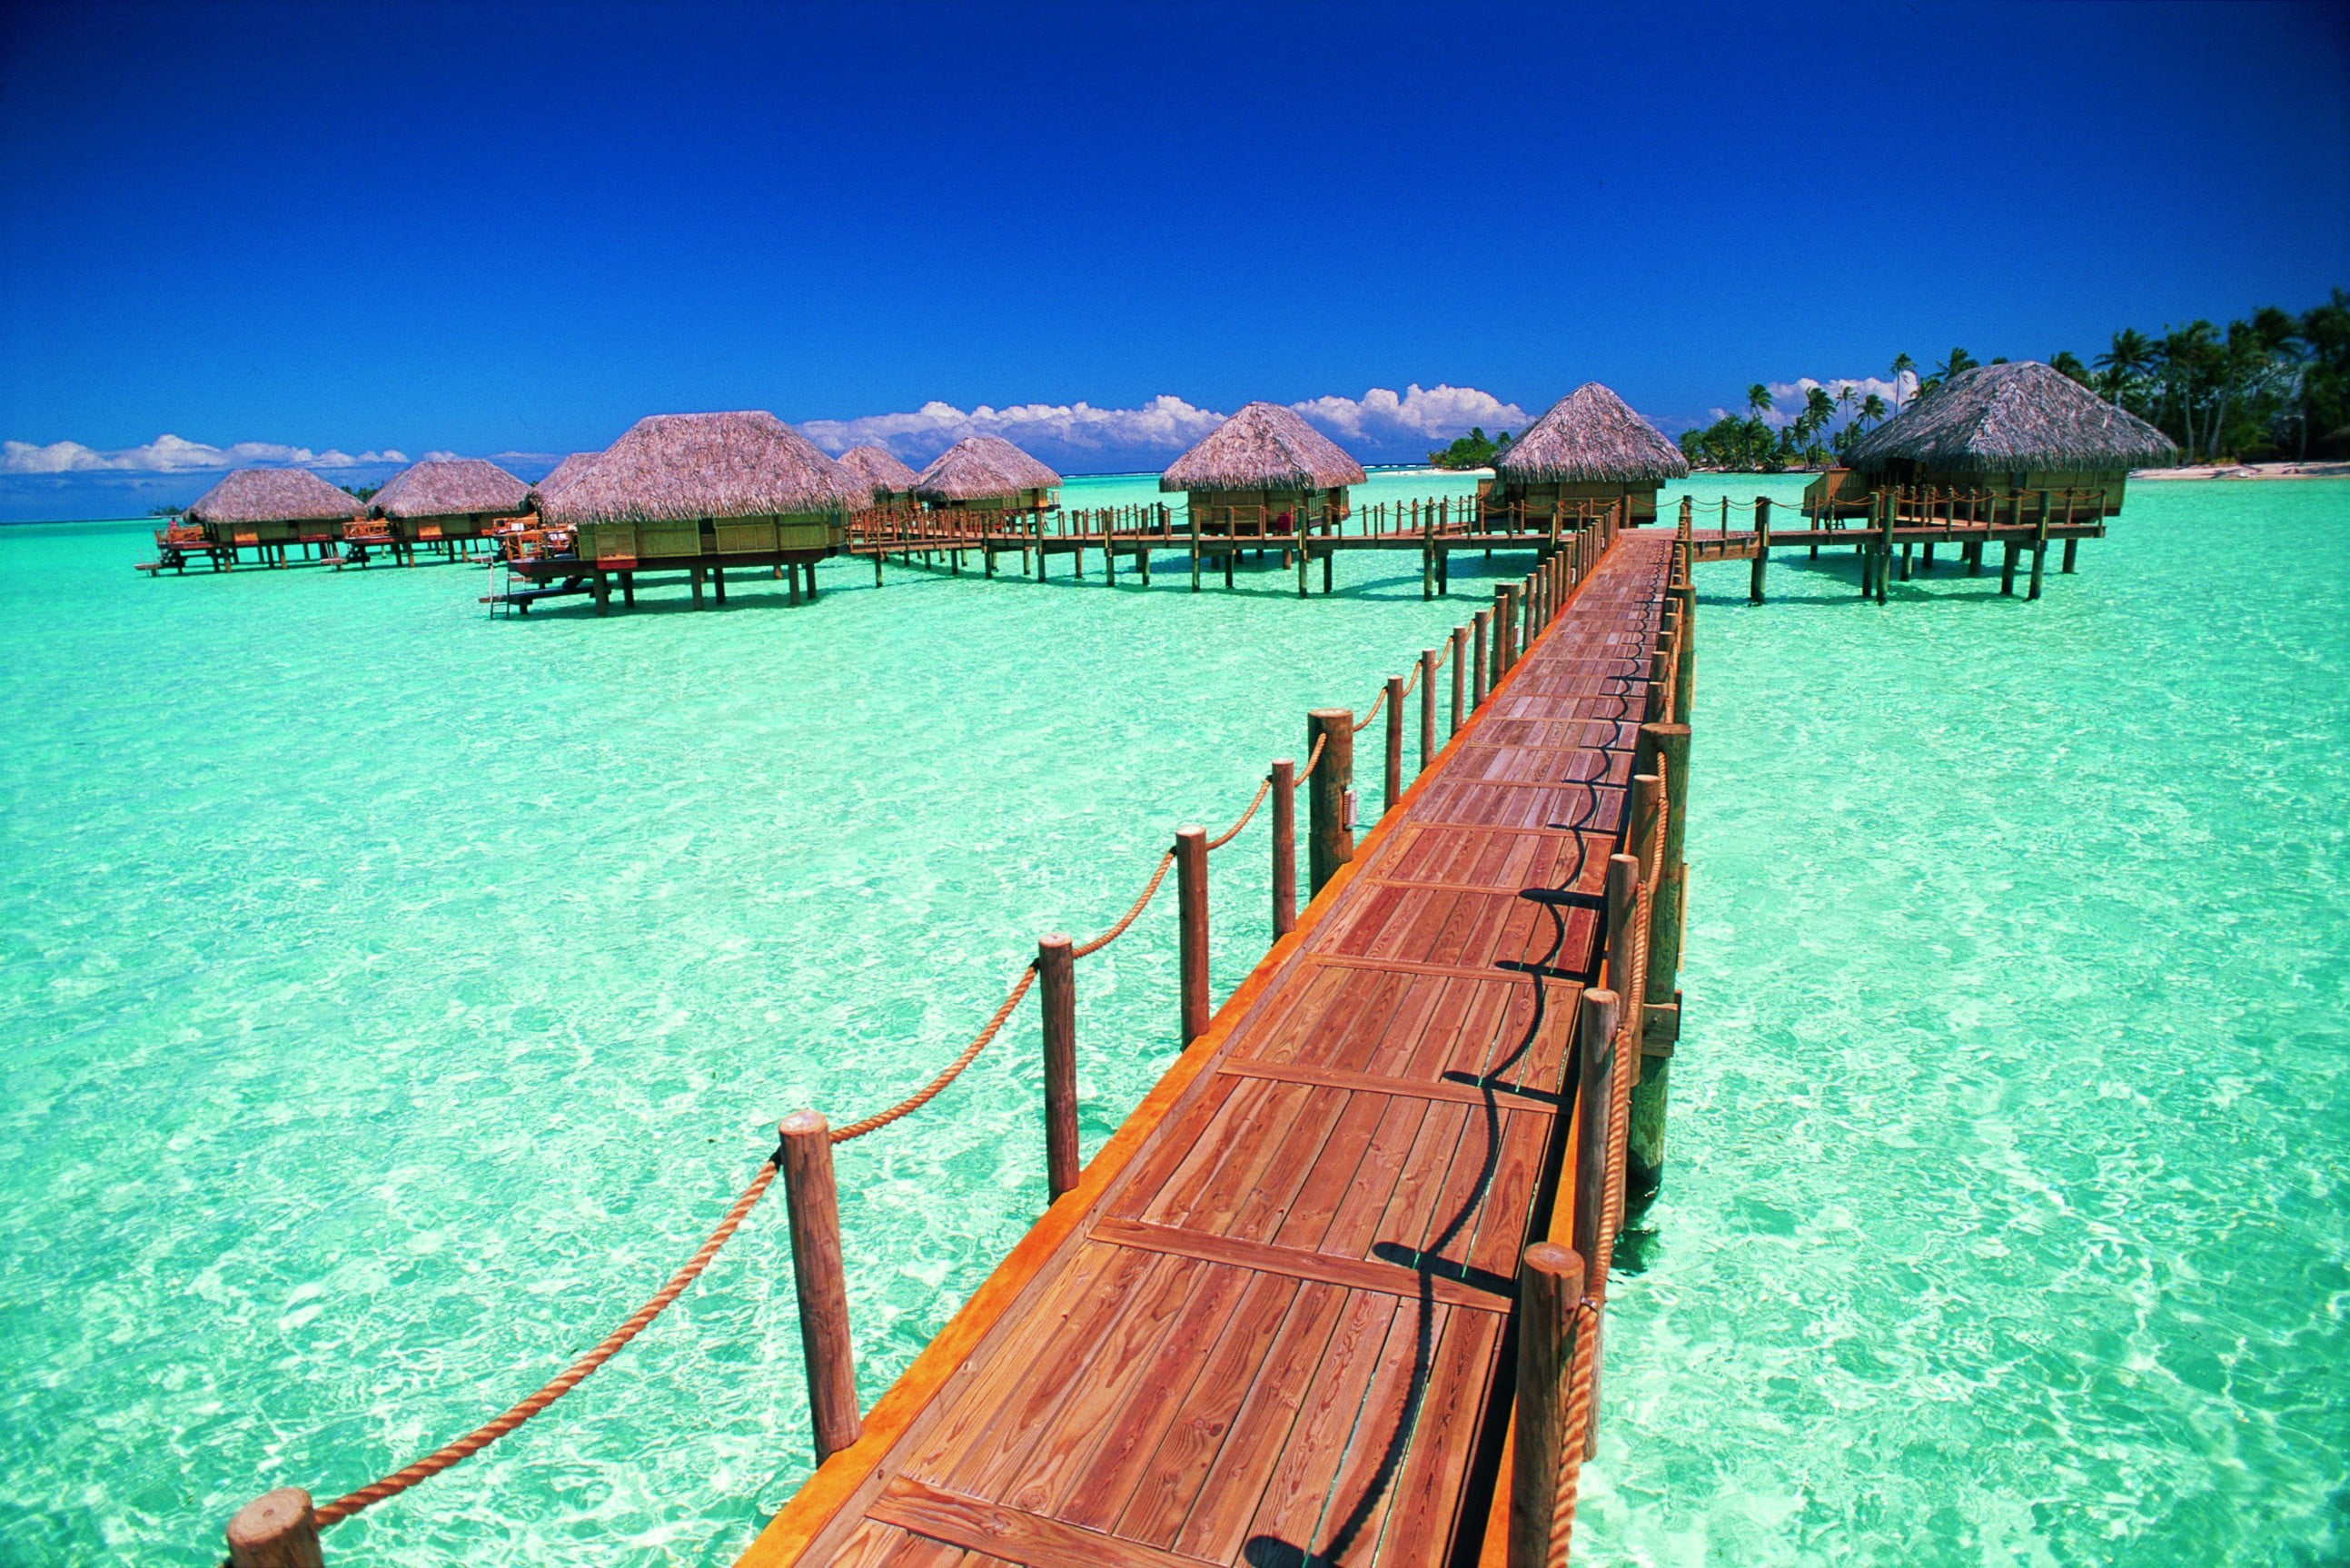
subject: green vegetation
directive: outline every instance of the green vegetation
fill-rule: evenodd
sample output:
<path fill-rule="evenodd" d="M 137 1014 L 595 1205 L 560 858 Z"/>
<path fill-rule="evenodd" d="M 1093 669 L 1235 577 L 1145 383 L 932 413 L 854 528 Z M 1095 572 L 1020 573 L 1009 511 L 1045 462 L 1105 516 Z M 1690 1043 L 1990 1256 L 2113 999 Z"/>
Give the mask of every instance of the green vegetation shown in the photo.
<path fill-rule="evenodd" d="M 1466 470 L 1490 466 L 1511 445 L 1512 434 L 1505 430 L 1496 438 L 1489 439 L 1481 427 L 1473 427 L 1468 434 L 1455 440 L 1445 450 L 1429 452 L 1428 462 L 1433 467 L 1451 470 Z"/>
<path fill-rule="evenodd" d="M 2155 337 L 2130 327 L 2113 334 L 2108 348 L 2087 362 L 2068 349 L 2050 356 L 2051 367 L 2158 426 L 2179 444 L 2185 462 L 2350 455 L 2350 293 L 2335 288 L 2327 301 L 2298 316 L 2267 306 L 2221 329 L 2203 318 Z M 1684 432 L 1679 441 L 1693 466 L 1756 472 L 1821 464 L 1908 400 L 1900 392 L 1918 363 L 1903 352 L 1888 367 L 1898 399 L 1890 411 L 1876 393 L 1858 400 L 1847 382 L 1832 396 L 1823 388 L 1808 389 L 1805 410 L 1783 425 L 1765 420 L 1773 406 L 1768 389 L 1759 384 L 1749 389 L 1746 416 L 1725 416 L 1706 428 Z M 1916 383 L 1920 395 L 1982 362 L 1962 348 L 1957 348 Z"/>
<path fill-rule="evenodd" d="M 364 502 L 369 500 L 382 488 L 380 483 L 356 487 L 347 485 L 338 486 L 356 499 Z"/>

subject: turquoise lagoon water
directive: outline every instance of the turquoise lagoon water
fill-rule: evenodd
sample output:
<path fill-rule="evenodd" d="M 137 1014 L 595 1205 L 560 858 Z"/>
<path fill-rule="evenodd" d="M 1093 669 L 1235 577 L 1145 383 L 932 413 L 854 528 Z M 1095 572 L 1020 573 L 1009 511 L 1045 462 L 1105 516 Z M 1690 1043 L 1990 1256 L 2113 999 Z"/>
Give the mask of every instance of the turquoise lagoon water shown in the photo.
<path fill-rule="evenodd" d="M 1423 604 L 1412 559 L 1342 561 L 1340 597 L 1300 603 L 1270 564 L 1234 593 L 1104 587 L 825 568 L 826 598 L 797 613 L 739 587 L 729 612 L 692 614 L 674 588 L 600 623 L 577 607 L 493 622 L 461 568 L 131 581 L 140 528 L 0 529 L 0 1563 L 213 1562 L 224 1515 L 263 1486 L 296 1482 L 328 1497 L 405 1462 L 535 1386 L 632 1307 L 695 1242 L 798 1105 L 848 1117 L 895 1098 L 960 1045 L 1046 929 L 1096 930 L 1125 905 L 1174 823 L 1228 821 L 1313 704 L 1363 701 L 1482 594 L 1470 561 L 1451 603 Z M 1691 950 L 1668 1189 L 1617 1293 L 1600 1461 L 1586 1472 L 1583 1563 L 2307 1563 L 2344 1557 L 2350 1419 L 2350 919 L 2344 907 L 2350 486 L 2140 485 L 2124 520 L 2035 606 L 1944 573 L 1861 606 L 1848 554 L 1774 567 L 1771 606 L 1745 607 L 1743 565 L 1702 568 Z M 332 1533 L 337 1556 L 381 1563 L 724 1563 L 808 1470 L 798 1348 L 779 1212 L 764 1210 L 662 1323 L 552 1412 L 476 1459 Z M 1033 1012 L 923 1116 L 841 1152 L 863 1397 L 874 1398 L 1035 1217 L 1044 1196 Z M 1086 1147 L 1096 1147 L 1172 1056 L 1172 909 L 1079 971 Z M 1215 984 L 1229 991 L 1263 946 L 1262 821 L 1215 859 Z M 1073 484 L 1072 504 L 1151 499 L 1148 481 Z M 1379 475 L 1366 500 L 1465 485 Z"/>

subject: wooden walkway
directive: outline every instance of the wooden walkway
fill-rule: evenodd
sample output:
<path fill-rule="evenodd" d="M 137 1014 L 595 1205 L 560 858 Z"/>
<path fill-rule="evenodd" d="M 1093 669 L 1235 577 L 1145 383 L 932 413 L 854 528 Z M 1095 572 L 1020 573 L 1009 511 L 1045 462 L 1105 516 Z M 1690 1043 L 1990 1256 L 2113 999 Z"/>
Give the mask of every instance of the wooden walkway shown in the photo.
<path fill-rule="evenodd" d="M 1201 1564 L 1443 1564 L 1483 1538 L 1506 1417 L 1513 1279 L 1522 1248 L 1542 1233 L 1565 1132 L 1558 1091 L 1580 991 L 1600 961 L 1600 894 L 1617 833 L 1670 561 L 1670 530 L 1626 531 L 1575 597 L 1097 1158 L 867 1418 L 864 1438 L 827 1462 L 742 1559 L 743 1568 L 806 1564 L 1198 1568 Z"/>

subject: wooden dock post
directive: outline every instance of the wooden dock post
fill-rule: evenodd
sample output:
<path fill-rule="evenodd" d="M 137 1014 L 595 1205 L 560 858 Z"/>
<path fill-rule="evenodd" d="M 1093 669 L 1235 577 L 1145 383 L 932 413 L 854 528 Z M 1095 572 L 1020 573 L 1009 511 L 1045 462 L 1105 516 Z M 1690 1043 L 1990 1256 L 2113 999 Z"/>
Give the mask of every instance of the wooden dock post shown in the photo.
<path fill-rule="evenodd" d="M 1421 535 L 1422 576 L 1423 600 L 1430 600 L 1435 597 L 1434 545 L 1436 531 L 1433 514 L 1426 520 Z"/>
<path fill-rule="evenodd" d="M 1201 569 L 1201 521 L 1196 514 L 1189 517 L 1190 528 L 1191 587 L 1194 593 L 1200 592 Z"/>
<path fill-rule="evenodd" d="M 1480 609 L 1473 618 L 1472 690 L 1472 708 L 1482 708 L 1490 688 L 1490 670 L 1489 650 L 1490 630 L 1493 612 L 1490 609 Z"/>
<path fill-rule="evenodd" d="M 1424 773 L 1437 753 L 1437 701 L 1435 688 L 1439 654 L 1435 649 L 1422 649 L 1419 670 L 1420 705 L 1419 772 Z"/>
<path fill-rule="evenodd" d="M 1755 545 L 1750 577 L 1750 602 L 1758 606 L 1765 603 L 1765 582 L 1769 556 L 1771 500 L 1766 497 L 1757 497 L 1754 504 Z"/>
<path fill-rule="evenodd" d="M 817 1462 L 855 1443 L 861 1431 L 845 1284 L 830 1128 L 821 1113 L 806 1109 L 786 1116 L 780 1125 L 782 1173 L 785 1177 L 795 1280 Z"/>
<path fill-rule="evenodd" d="M 2002 542 L 2003 551 L 2002 571 L 2001 592 L 2003 597 L 2012 597 L 2021 551 L 2021 541 L 2011 538 Z"/>
<path fill-rule="evenodd" d="M 1197 826 L 1179 826 L 1174 846 L 1179 895 L 1179 951 L 1180 980 L 1180 1039 L 1186 1048 L 1207 1029 L 1211 1011 L 1209 1000 L 1208 852 L 1206 828 Z"/>
<path fill-rule="evenodd" d="M 226 1527 L 229 1568 L 322 1568 L 320 1539 L 311 1496 L 307 1490 L 291 1487 L 273 1490 L 242 1507 Z"/>
<path fill-rule="evenodd" d="M 1608 987 L 1625 999 L 1627 1005 L 1636 1007 L 1638 999 L 1631 994 L 1630 986 L 1635 942 L 1634 922 L 1641 872 L 1638 857 L 1628 853 L 1618 853 L 1609 857 L 1606 884 L 1606 959 Z"/>
<path fill-rule="evenodd" d="M 1075 1039 L 1074 951 L 1071 938 L 1057 931 L 1040 938 L 1035 963 L 1038 977 L 1043 1044 L 1048 1200 L 1055 1200 L 1076 1185 L 1081 1167 L 1077 1126 L 1077 1091 Z"/>
<path fill-rule="evenodd" d="M 1347 797 L 1352 787 L 1353 718 L 1349 709 L 1313 710 L 1308 716 L 1306 755 L 1313 756 L 1318 742 L 1323 753 L 1313 768 L 1309 803 L 1309 898 L 1317 895 L 1338 868 L 1351 860 L 1353 845 L 1351 826 L 1347 820 Z"/>
<path fill-rule="evenodd" d="M 1486 684 L 1488 692 L 1499 683 L 1511 664 L 1512 590 L 1506 585 L 1493 588 L 1490 666 Z"/>
<path fill-rule="evenodd" d="M 1403 703 L 1405 697 L 1405 678 L 1390 677 L 1385 680 L 1386 713 L 1382 814 L 1392 809 L 1402 793 L 1401 776 L 1404 732 Z"/>
<path fill-rule="evenodd" d="M 1568 1248 L 1543 1241 L 1526 1248 L 1522 1257 L 1516 1318 L 1517 1351 L 1506 1562 L 1509 1568 L 1547 1568 L 1554 1552 L 1557 1498 L 1565 1468 L 1580 1462 L 1580 1456 L 1566 1451 L 1570 1376 L 1576 1356 L 1576 1326 L 1584 1295 L 1585 1259 Z"/>
<path fill-rule="evenodd" d="M 1451 700 L 1448 738 L 1459 732 L 1464 722 L 1464 696 L 1469 654 L 1469 628 L 1465 626 L 1454 628 L 1451 639 Z"/>
<path fill-rule="evenodd" d="M 1576 1094 L 1577 1123 L 1571 1244 L 1579 1254 L 1596 1260 L 1599 1255 L 1606 1197 L 1616 1039 L 1620 1023 L 1620 998 L 1612 989 L 1596 988 L 1582 992 L 1577 1022 L 1581 1071 L 1579 1085 L 1571 1086 Z M 1604 1293 L 1605 1279 L 1590 1281 L 1594 1294 Z"/>
<path fill-rule="evenodd" d="M 1272 829 L 1272 860 L 1270 882 L 1273 940 L 1276 942 L 1295 929 L 1296 919 L 1295 784 L 1294 759 L 1276 759 L 1271 765 Z"/>
<path fill-rule="evenodd" d="M 1878 604 L 1884 604 L 1887 601 L 1888 581 L 1893 553 L 1895 528 L 1898 512 L 1898 489 L 1887 493 L 1880 538 L 1878 544 L 1878 563 L 1876 576 L 1876 597 Z"/>

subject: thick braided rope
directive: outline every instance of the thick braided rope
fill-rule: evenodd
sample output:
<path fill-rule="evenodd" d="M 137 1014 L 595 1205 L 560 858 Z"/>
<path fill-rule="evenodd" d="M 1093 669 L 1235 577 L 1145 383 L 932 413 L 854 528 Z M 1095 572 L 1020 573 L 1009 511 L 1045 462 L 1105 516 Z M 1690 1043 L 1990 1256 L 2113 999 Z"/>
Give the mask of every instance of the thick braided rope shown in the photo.
<path fill-rule="evenodd" d="M 1269 774 L 1261 784 L 1250 805 L 1236 822 L 1223 834 L 1209 841 L 1205 847 L 1211 851 L 1229 842 L 1243 829 L 1263 804 L 1272 786 L 1272 780 Z"/>
<path fill-rule="evenodd" d="M 507 1435 L 564 1396 L 629 1343 L 697 1279 L 765 1193 L 778 1171 L 778 1156 L 770 1156 L 703 1243 L 665 1285 L 600 1343 L 539 1389 L 487 1423 L 396 1472 L 318 1509 L 315 1517 L 319 1527 L 329 1526 L 422 1482 Z"/>
<path fill-rule="evenodd" d="M 1326 745 L 1327 731 L 1317 736 L 1305 767 L 1295 775 L 1293 784 L 1293 788 L 1302 787 L 1313 773 L 1323 754 Z"/>
<path fill-rule="evenodd" d="M 1003 1003 L 962 1053 L 922 1089 L 891 1107 L 831 1132 L 830 1142 L 838 1145 L 881 1128 L 922 1107 L 951 1084 L 995 1036 L 1030 989 L 1036 976 L 1033 962 L 1024 968 Z"/>
<path fill-rule="evenodd" d="M 1082 958 L 1100 950 L 1121 936 L 1139 916 L 1155 896 L 1174 859 L 1174 853 L 1171 849 L 1163 855 L 1142 893 L 1123 917 L 1100 936 L 1074 949 L 1072 958 Z"/>
<path fill-rule="evenodd" d="M 1371 706 L 1366 712 L 1362 720 L 1353 724 L 1353 731 L 1358 733 L 1374 721 L 1381 711 L 1386 699 L 1386 690 L 1384 685 Z"/>

